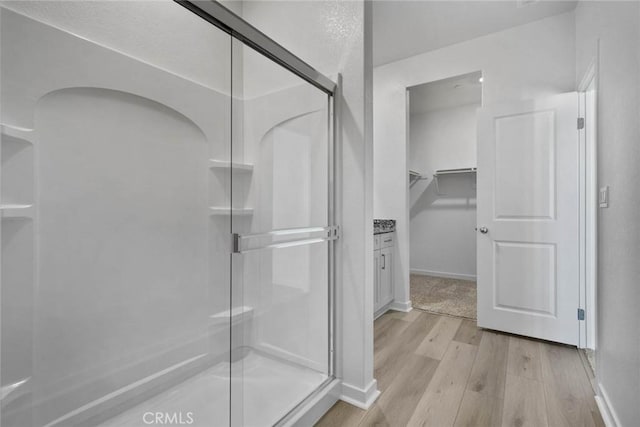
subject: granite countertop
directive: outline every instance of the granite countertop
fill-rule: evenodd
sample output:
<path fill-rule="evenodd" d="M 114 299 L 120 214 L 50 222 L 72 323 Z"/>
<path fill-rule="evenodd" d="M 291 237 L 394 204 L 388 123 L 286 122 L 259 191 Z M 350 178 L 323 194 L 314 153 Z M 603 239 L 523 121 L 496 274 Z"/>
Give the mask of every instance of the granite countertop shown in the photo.
<path fill-rule="evenodd" d="M 379 234 L 385 233 L 394 232 L 395 230 L 396 221 L 389 219 L 374 219 L 374 235 Z"/>

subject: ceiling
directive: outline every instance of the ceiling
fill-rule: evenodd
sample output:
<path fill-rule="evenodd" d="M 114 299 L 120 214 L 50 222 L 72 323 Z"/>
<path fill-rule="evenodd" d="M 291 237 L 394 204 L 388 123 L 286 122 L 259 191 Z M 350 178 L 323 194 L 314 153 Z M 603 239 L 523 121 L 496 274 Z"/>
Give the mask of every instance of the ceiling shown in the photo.
<path fill-rule="evenodd" d="M 552 16 L 572 11 L 577 6 L 577 1 L 568 1 L 552 0 L 546 1 L 526 0 L 478 1 L 441 1 L 379 0 L 373 2 L 373 56 L 374 66 L 380 65 L 406 58 L 422 53 Z"/>
<path fill-rule="evenodd" d="M 476 72 L 419 85 L 409 88 L 410 94 L 409 98 L 410 102 L 410 114 L 422 114 L 432 111 L 453 108 L 458 106 L 481 103 L 482 87 L 480 80 L 481 72 Z"/>

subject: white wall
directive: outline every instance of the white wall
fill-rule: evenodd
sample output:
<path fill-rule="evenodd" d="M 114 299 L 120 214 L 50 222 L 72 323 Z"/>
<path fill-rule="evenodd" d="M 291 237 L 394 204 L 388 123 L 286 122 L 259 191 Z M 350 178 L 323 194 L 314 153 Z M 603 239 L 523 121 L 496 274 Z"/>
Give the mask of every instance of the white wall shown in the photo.
<path fill-rule="evenodd" d="M 410 114 L 410 127 L 409 168 L 423 174 L 427 179 L 416 182 L 410 189 L 410 268 L 413 273 L 438 274 L 475 280 L 476 270 L 476 209 L 475 174 L 467 174 L 439 178 L 440 195 L 436 190 L 433 174 L 437 169 L 447 169 L 476 167 L 476 112 L 481 104 L 477 103 L 419 114 Z"/>
<path fill-rule="evenodd" d="M 378 218 L 397 219 L 398 255 L 396 259 L 395 301 L 402 303 L 409 301 L 409 213 L 407 128 L 406 88 L 412 86 L 453 76 L 481 70 L 483 75 L 483 104 L 489 105 L 512 100 L 527 99 L 547 94 L 572 91 L 574 87 L 575 63 L 575 29 L 573 13 L 567 13 L 475 39 L 378 67 L 374 71 L 374 215 Z"/>
<path fill-rule="evenodd" d="M 576 81 L 579 82 L 596 54 L 599 41 L 597 126 L 598 132 L 598 186 L 610 185 L 610 200 L 608 209 L 599 209 L 598 227 L 597 340 L 596 365 L 600 394 L 608 404 L 618 426 L 636 426 L 640 415 L 638 400 L 640 394 L 640 313 L 637 308 L 640 303 L 640 263 L 640 226 L 638 220 L 640 205 L 640 193 L 638 186 L 640 179 L 640 131 L 638 119 L 640 115 L 640 7 L 638 2 L 598 2 L 582 1 L 576 9 Z"/>

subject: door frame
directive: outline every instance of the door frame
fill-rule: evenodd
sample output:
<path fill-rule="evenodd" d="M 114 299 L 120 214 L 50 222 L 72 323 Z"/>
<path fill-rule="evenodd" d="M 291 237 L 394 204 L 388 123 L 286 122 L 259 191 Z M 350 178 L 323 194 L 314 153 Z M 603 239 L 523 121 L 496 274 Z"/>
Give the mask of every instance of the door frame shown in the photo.
<path fill-rule="evenodd" d="M 410 218 L 411 204 L 411 189 L 413 185 L 408 178 L 411 170 L 410 166 L 411 124 L 411 113 L 410 109 L 411 101 L 411 89 L 421 86 L 471 74 L 479 73 L 481 78 L 480 85 L 480 104 L 478 109 L 485 107 L 484 86 L 482 79 L 485 73 L 483 67 L 478 67 L 449 73 L 436 79 L 430 79 L 425 81 L 421 81 L 404 87 L 405 103 L 405 137 L 404 141 L 406 157 L 404 163 L 404 174 L 407 178 L 406 193 L 406 208 L 407 228 L 408 238 L 406 243 L 407 251 L 407 267 L 406 296 L 410 297 L 410 278 L 412 274 L 425 275 L 430 275 L 447 278 L 477 281 L 477 255 L 476 258 L 476 271 L 473 276 L 464 274 L 457 274 L 449 272 L 442 272 L 419 270 L 415 270 L 411 268 L 410 262 L 411 244 L 410 246 L 411 230 L 411 222 Z M 407 298 L 408 304 L 408 309 L 402 311 L 410 311 L 412 308 L 410 298 Z M 475 179 L 472 185 L 475 190 L 477 186 Z M 477 135 L 475 141 L 475 151 L 477 151 Z M 398 282 L 394 273 L 395 287 Z M 476 225 L 477 223 L 477 204 L 476 206 Z M 419 180 L 426 178 L 422 177 L 413 182 L 415 183 Z M 477 115 L 476 117 L 476 129 L 477 127 Z M 475 167 L 477 167 L 477 159 Z"/>
<path fill-rule="evenodd" d="M 579 95 L 579 117 L 584 119 L 584 126 L 579 131 L 580 174 L 579 181 L 580 213 L 579 211 L 580 231 L 580 308 L 584 310 L 584 321 L 579 322 L 579 348 L 595 350 L 597 342 L 597 269 L 598 250 L 597 246 L 598 230 L 597 220 L 598 216 L 597 146 L 598 140 L 598 67 L 599 49 L 596 47 L 596 54 L 592 59 L 583 76 L 577 88 Z M 585 93 L 592 87 L 594 95 L 592 101 L 593 117 L 586 116 L 589 101 Z M 591 134 L 594 138 L 587 138 L 587 134 Z"/>

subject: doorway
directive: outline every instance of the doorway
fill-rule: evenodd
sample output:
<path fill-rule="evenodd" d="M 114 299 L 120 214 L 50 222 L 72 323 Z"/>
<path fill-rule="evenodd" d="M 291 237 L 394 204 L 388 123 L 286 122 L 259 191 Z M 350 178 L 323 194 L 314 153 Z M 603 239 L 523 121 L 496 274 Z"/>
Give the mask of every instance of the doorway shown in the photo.
<path fill-rule="evenodd" d="M 409 101 L 408 121 L 410 220 L 410 284 L 411 300 L 414 307 L 428 312 L 476 319 L 476 166 L 476 140 L 477 124 L 476 113 L 482 102 L 482 73 L 478 71 L 410 87 L 406 90 Z"/>

